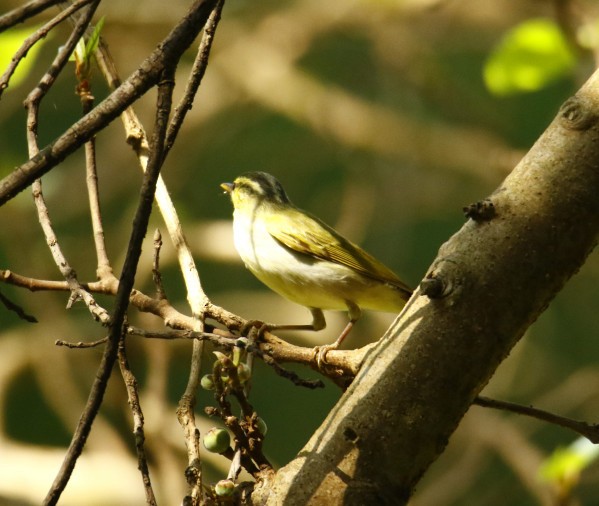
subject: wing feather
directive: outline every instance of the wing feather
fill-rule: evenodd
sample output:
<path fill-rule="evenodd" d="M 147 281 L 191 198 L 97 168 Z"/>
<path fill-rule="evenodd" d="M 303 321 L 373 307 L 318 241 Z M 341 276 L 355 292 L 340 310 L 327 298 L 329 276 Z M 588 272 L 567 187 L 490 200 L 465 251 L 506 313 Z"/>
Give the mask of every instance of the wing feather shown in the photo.
<path fill-rule="evenodd" d="M 267 229 L 271 236 L 288 248 L 298 253 L 333 262 L 347 267 L 367 277 L 394 285 L 409 294 L 412 290 L 400 280 L 396 274 L 358 246 L 342 236 L 329 226 L 317 218 L 296 209 L 286 209 L 284 213 L 274 213 L 269 216 Z"/>

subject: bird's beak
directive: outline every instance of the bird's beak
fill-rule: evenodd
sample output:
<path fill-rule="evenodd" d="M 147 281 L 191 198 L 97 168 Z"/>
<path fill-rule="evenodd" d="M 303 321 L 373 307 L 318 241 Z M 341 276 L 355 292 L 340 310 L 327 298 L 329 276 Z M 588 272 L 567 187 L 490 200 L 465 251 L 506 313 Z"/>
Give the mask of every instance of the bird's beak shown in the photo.
<path fill-rule="evenodd" d="M 220 188 L 226 193 L 228 193 L 230 194 L 233 190 L 235 186 L 234 183 L 225 182 L 220 184 Z"/>

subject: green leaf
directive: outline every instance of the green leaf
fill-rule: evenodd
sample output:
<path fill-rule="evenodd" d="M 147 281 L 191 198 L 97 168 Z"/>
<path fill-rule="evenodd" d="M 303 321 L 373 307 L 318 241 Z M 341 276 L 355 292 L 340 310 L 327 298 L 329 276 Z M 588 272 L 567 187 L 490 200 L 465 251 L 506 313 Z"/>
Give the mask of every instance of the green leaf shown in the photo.
<path fill-rule="evenodd" d="M 27 27 L 29 28 L 13 29 L 0 33 L 0 73 L 3 73 L 9 65 L 15 52 L 20 48 L 26 38 L 36 31 L 36 27 Z M 25 58 L 21 60 L 10 80 L 8 91 L 15 88 L 24 81 L 32 70 L 42 45 L 42 41 L 38 41 L 34 46 L 30 48 Z"/>
<path fill-rule="evenodd" d="M 592 443 L 587 438 L 581 437 L 566 448 L 557 448 L 542 464 L 539 470 L 540 477 L 546 481 L 556 483 L 562 486 L 570 487 L 577 483 L 580 474 L 582 470 L 599 457 L 599 446 Z"/>
<path fill-rule="evenodd" d="M 98 46 L 101 34 L 105 19 L 104 15 L 98 22 L 95 26 L 93 31 L 87 42 L 86 47 L 85 55 L 86 57 L 86 61 L 89 61 Z"/>
<path fill-rule="evenodd" d="M 536 91 L 557 80 L 570 74 L 575 64 L 575 58 L 574 54 L 559 28 L 554 22 L 548 19 L 533 19 L 525 22 L 506 33 L 502 40 L 495 48 L 489 56 L 484 66 L 483 75 L 485 83 L 490 92 L 499 95 L 506 95 Z"/>
<path fill-rule="evenodd" d="M 85 42 L 83 38 L 80 38 L 75 48 L 69 58 L 69 61 L 73 61 L 79 63 L 84 61 L 85 59 Z"/>

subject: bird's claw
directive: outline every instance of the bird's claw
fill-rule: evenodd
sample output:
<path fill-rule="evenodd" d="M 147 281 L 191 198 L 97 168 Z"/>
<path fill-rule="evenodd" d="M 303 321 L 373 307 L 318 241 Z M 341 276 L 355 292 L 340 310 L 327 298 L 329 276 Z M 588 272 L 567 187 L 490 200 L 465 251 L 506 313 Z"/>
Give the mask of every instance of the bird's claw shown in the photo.
<path fill-rule="evenodd" d="M 257 338 L 259 338 L 267 331 L 273 326 L 260 320 L 248 320 L 239 330 L 241 336 L 247 336 L 254 327 L 257 331 Z"/>
<path fill-rule="evenodd" d="M 318 368 L 322 370 L 327 366 L 326 357 L 327 353 L 331 350 L 335 349 L 336 347 L 332 345 L 320 345 L 322 346 L 317 346 L 313 349 L 315 356 L 316 363 Z"/>

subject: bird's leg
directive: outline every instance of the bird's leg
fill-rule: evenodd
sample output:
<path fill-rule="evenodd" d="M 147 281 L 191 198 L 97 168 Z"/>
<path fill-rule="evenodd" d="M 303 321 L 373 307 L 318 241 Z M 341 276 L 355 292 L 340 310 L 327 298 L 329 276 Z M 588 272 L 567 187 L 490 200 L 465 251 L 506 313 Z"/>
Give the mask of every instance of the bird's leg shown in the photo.
<path fill-rule="evenodd" d="M 245 329 L 252 326 L 259 326 L 258 336 L 262 336 L 264 332 L 274 330 L 303 330 L 318 331 L 324 329 L 326 326 L 326 322 L 323 311 L 318 308 L 309 308 L 311 312 L 313 320 L 311 324 L 272 324 L 254 320 L 251 321 L 242 328 Z M 242 334 L 243 336 L 243 329 Z"/>
<path fill-rule="evenodd" d="M 326 354 L 331 350 L 336 350 L 351 331 L 355 322 L 361 317 L 361 309 L 354 303 L 350 301 L 346 301 L 348 309 L 348 315 L 350 320 L 344 329 L 334 343 L 327 345 L 318 346 L 314 348 L 316 355 L 317 366 L 322 369 L 323 364 L 326 364 Z"/>

